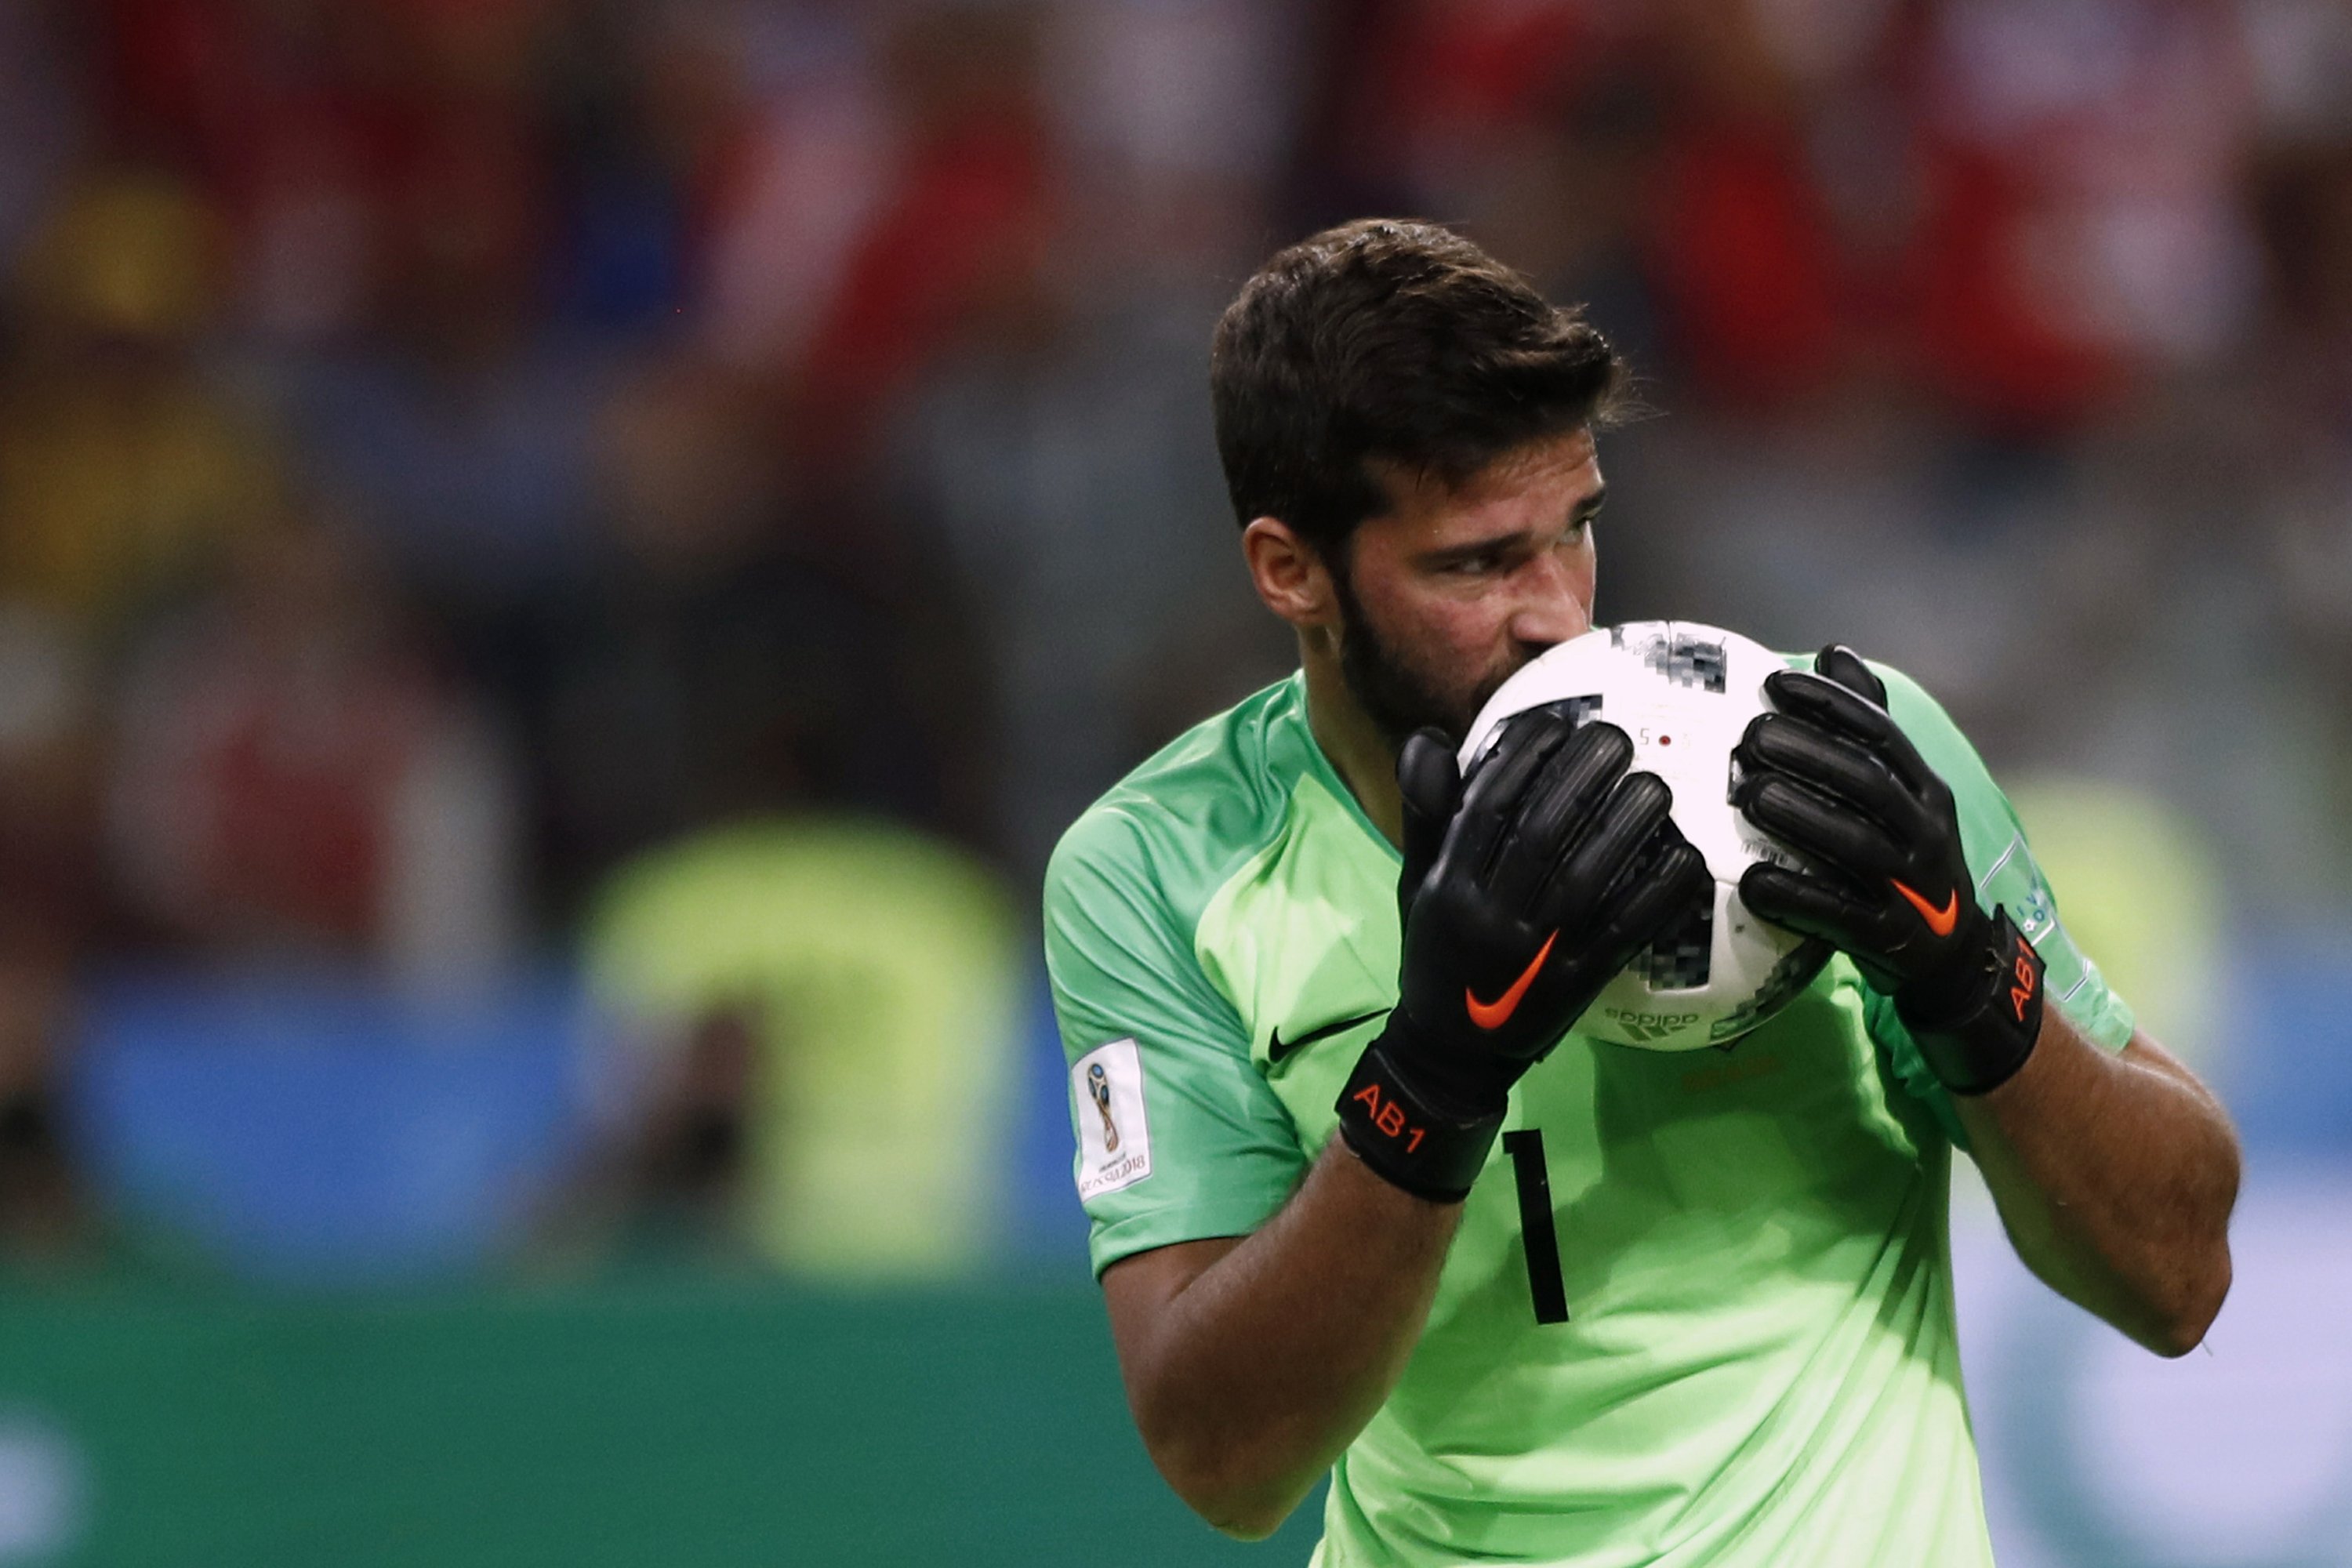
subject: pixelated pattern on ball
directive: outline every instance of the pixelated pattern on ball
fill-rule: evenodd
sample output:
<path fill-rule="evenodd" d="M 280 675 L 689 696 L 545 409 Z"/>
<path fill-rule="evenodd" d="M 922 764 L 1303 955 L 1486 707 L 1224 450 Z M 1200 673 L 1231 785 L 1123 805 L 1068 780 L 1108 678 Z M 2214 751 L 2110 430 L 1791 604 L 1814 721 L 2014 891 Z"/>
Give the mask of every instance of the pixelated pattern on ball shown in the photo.
<path fill-rule="evenodd" d="M 1678 684 L 1722 694 L 1726 689 L 1727 663 L 1722 644 L 1678 637 L 1665 647 L 1654 647 L 1643 656 L 1651 668 Z"/>
<path fill-rule="evenodd" d="M 1653 988 L 1668 991 L 1695 989 L 1707 984 L 1711 972 L 1714 913 L 1712 898 L 1697 900 L 1675 924 L 1660 934 L 1635 962 Z"/>
<path fill-rule="evenodd" d="M 1711 1023 L 1708 1031 L 1709 1042 L 1727 1050 L 1742 1036 L 1767 1019 L 1808 985 L 1826 963 L 1832 952 L 1829 943 L 1820 939 L 1809 939 L 1782 956 L 1760 987 L 1735 1011 Z"/>
<path fill-rule="evenodd" d="M 1602 713 L 1603 699 L 1601 694 L 1590 694 L 1558 700 L 1542 705 L 1539 710 L 1557 713 L 1568 719 L 1573 728 L 1580 728 Z"/>
<path fill-rule="evenodd" d="M 1724 645 L 1719 641 L 1678 635 L 1637 632 L 1629 646 L 1624 626 L 1611 628 L 1612 647 L 1633 650 L 1650 668 L 1679 685 L 1721 694 L 1727 688 L 1727 662 Z"/>

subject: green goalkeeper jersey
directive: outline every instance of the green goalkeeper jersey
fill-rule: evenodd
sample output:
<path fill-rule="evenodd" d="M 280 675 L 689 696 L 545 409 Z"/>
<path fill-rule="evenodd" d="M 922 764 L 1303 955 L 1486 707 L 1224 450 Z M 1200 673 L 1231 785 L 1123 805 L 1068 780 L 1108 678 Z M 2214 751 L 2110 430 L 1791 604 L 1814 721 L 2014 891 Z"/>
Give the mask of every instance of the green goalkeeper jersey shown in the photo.
<path fill-rule="evenodd" d="M 1328 1568 L 1471 1563 L 1735 1568 L 1960 1568 L 1990 1561 L 1956 1339 L 1947 1228 L 1953 1110 L 1892 1010 L 1841 957 L 1780 1015 L 1725 1049 L 1664 1055 L 1570 1037 L 1514 1089 L 1506 1131 L 1470 1194 L 1423 1336 L 1395 1391 L 1335 1467 L 1317 1562 Z M 1312 738 L 1297 675 L 1192 730 L 1139 768 L 1068 830 L 1046 877 L 1045 942 L 1071 1077 L 1076 1167 L 1097 1271 L 1150 1247 L 1252 1232 L 1285 1202 L 1334 1130 L 1337 1091 L 1396 997 L 1398 855 L 1364 816 Z M 2110 1049 L 2130 1037 L 2131 1016 L 2067 937 L 2013 812 L 1965 739 L 1917 685 L 1885 668 L 1894 716 L 1952 789 L 1980 900 L 2004 904 L 2047 959 L 2049 991 L 2076 1025 Z"/>

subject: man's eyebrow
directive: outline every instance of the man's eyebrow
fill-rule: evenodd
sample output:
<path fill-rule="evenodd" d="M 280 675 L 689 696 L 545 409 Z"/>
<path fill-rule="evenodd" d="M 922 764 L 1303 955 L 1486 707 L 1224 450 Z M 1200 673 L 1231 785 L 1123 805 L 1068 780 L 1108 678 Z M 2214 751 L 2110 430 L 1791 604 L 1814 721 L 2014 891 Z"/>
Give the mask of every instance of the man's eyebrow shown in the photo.
<path fill-rule="evenodd" d="M 1419 565 L 1439 569 L 1492 553 L 1507 551 L 1531 541 L 1532 530 L 1516 530 L 1485 538 L 1431 550 L 1414 557 Z M 1570 513 L 1571 521 L 1581 522 L 1591 520 L 1601 509 L 1608 494 L 1605 483 L 1580 500 Z"/>
<path fill-rule="evenodd" d="M 1528 542 L 1532 537 L 1529 530 L 1516 530 L 1481 539 L 1430 550 L 1414 557 L 1418 563 L 1430 567 L 1442 567 L 1454 564 L 1482 556 L 1508 551 Z"/>

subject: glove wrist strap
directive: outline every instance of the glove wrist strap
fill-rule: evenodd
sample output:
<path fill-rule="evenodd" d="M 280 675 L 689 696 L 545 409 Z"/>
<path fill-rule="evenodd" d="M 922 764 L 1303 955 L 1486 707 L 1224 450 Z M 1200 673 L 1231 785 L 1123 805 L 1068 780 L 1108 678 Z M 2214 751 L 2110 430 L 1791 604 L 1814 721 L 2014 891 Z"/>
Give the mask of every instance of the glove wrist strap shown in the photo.
<path fill-rule="evenodd" d="M 2043 1012 L 2043 961 L 2002 908 L 1997 908 L 1981 970 L 1962 991 L 1957 1012 L 1937 1007 L 1932 1014 L 1918 996 L 1896 994 L 1896 1010 L 1916 1042 L 1928 1067 L 1953 1094 L 1981 1096 L 2007 1081 L 2023 1067 L 2038 1040 Z"/>
<path fill-rule="evenodd" d="M 1382 1037 L 1367 1047 L 1339 1098 L 1339 1131 L 1352 1152 L 1378 1175 L 1408 1193 L 1437 1203 L 1457 1203 L 1466 1197 L 1503 1124 L 1506 1109 L 1467 1117 L 1432 1101 L 1398 1070 Z"/>

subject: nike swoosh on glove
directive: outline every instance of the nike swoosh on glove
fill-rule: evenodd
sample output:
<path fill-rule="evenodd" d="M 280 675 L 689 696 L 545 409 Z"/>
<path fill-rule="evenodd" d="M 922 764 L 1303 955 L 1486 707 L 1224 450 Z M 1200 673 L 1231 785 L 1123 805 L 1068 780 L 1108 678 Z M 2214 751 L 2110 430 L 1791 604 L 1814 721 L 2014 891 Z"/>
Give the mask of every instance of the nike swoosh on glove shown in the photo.
<path fill-rule="evenodd" d="M 1977 903 L 1950 790 L 1920 756 L 1886 710 L 1885 686 L 1852 649 L 1832 644 L 1818 655 L 1813 671 L 1778 671 L 1764 682 L 1773 710 L 1752 721 L 1733 753 L 1738 773 L 1733 804 L 1805 860 L 1802 870 L 1760 862 L 1743 874 L 1739 893 L 1750 910 L 1797 932 L 1827 940 L 1852 957 L 1871 986 L 1890 996 L 1932 1070 L 1957 1094 L 1986 1093 L 2021 1068 L 2038 1037 L 2042 1010 L 2042 960 L 2002 908 L 1989 913 Z"/>
<path fill-rule="evenodd" d="M 1410 737 L 1398 760 L 1405 815 L 1400 1004 L 1365 1051 L 1339 1100 L 1341 1134 L 1371 1168 L 1406 1190 L 1449 1202 L 1465 1194 L 1501 1125 L 1512 1084 L 1558 1043 L 1612 975 L 1711 887 L 1703 859 L 1670 821 L 1671 790 L 1654 773 L 1628 772 L 1634 750 L 1622 730 L 1549 706 L 1515 717 L 1465 786 L 1451 745 L 1434 730 Z"/>

